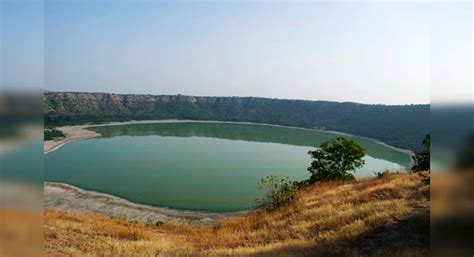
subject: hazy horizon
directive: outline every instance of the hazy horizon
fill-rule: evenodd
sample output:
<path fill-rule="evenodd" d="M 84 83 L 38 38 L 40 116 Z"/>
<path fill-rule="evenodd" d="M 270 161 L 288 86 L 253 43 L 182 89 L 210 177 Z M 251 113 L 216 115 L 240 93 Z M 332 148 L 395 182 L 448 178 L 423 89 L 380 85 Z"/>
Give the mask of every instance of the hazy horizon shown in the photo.
<path fill-rule="evenodd" d="M 3 19 L 4 58 L 10 64 L 2 67 L 4 85 L 28 84 L 32 81 L 42 81 L 43 88 L 50 91 L 101 92 L 123 94 L 183 95 L 204 96 L 240 96 L 398 105 L 403 104 L 429 104 L 431 99 L 457 100 L 472 96 L 472 54 L 472 49 L 471 3 L 444 4 L 405 2 L 259 2 L 129 1 L 51 0 L 30 8 L 19 12 L 14 1 L 6 1 L 2 7 L 7 16 Z M 24 51 L 27 44 L 44 46 L 42 51 Z M 31 71 L 24 68 L 36 61 L 38 66 Z M 31 39 L 42 32 L 44 42 Z M 44 30 L 31 32 L 29 27 L 38 28 L 44 25 Z M 16 31 L 7 24 L 22 24 Z M 19 41 L 23 44 L 12 44 Z"/>
<path fill-rule="evenodd" d="M 412 105 L 430 105 L 430 102 L 426 103 L 417 103 L 397 104 L 375 103 L 368 103 L 349 101 L 326 100 L 322 99 L 307 99 L 289 98 L 279 97 L 257 96 L 246 96 L 224 95 L 193 95 L 176 93 L 174 94 L 163 94 L 141 93 L 118 93 L 114 92 L 94 91 L 83 91 L 65 90 L 67 91 L 61 90 L 44 90 L 45 93 L 84 93 L 99 94 L 103 93 L 104 94 L 127 95 L 146 95 L 157 96 L 164 95 L 169 96 L 169 95 L 173 96 L 180 95 L 184 96 L 203 97 L 239 97 L 246 98 L 244 97 L 257 98 L 263 98 L 283 100 L 288 100 L 311 101 L 331 102 L 346 103 L 351 103 L 371 105 L 384 105 L 391 106 Z"/>

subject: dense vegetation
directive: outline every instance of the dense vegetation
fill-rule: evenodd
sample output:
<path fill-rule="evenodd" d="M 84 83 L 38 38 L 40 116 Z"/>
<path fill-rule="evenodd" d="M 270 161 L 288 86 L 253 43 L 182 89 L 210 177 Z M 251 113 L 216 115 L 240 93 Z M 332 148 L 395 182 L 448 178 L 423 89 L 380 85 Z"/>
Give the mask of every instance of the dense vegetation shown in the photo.
<path fill-rule="evenodd" d="M 263 123 L 338 131 L 374 138 L 395 146 L 407 149 L 412 149 L 418 146 L 417 142 L 429 131 L 429 105 L 406 105 L 402 106 L 374 105 L 320 101 L 286 100 L 249 97 L 200 97 L 177 95 L 162 95 L 158 96 L 146 95 L 124 95 L 101 93 L 86 93 L 46 92 L 44 98 L 44 119 L 46 127 L 87 123 L 96 123 L 114 121 L 164 119 L 183 119 L 252 122 Z"/>
<path fill-rule="evenodd" d="M 55 139 L 62 138 L 65 136 L 61 131 L 54 129 L 45 129 L 44 132 L 44 140 L 51 140 Z"/>

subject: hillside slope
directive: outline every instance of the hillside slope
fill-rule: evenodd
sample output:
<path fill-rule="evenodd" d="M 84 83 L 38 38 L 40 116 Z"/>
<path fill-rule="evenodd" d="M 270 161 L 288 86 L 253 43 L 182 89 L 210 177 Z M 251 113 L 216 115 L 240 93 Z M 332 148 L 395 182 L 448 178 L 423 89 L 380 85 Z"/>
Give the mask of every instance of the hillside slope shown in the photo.
<path fill-rule="evenodd" d="M 380 140 L 391 145 L 412 150 L 429 130 L 429 105 L 406 105 L 400 106 L 374 105 L 320 101 L 287 100 L 249 97 L 200 97 L 177 95 L 126 95 L 99 93 L 45 92 L 44 97 L 44 118 L 46 127 L 96 122 L 135 120 L 168 119 L 183 119 L 252 122 L 309 128 L 315 128 L 338 131 L 373 138 Z"/>
<path fill-rule="evenodd" d="M 421 174 L 397 174 L 345 184 L 337 183 L 327 183 L 314 185 L 300 192 L 294 202 L 274 211 L 253 213 L 246 216 L 226 218 L 216 225 L 205 227 L 193 225 L 167 223 L 163 224 L 146 224 L 91 214 L 77 214 L 45 209 L 45 248 L 47 256 L 127 256 L 131 253 L 137 256 L 190 256 L 428 256 L 429 230 L 429 173 Z"/>

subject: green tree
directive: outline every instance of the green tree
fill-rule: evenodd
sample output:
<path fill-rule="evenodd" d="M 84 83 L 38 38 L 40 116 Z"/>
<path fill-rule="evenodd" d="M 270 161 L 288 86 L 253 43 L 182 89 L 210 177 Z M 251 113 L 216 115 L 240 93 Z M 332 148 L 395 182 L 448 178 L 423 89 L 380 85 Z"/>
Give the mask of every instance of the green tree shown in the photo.
<path fill-rule="evenodd" d="M 313 151 L 308 152 L 314 160 L 312 162 L 308 170 L 311 174 L 309 181 L 309 183 L 313 183 L 317 181 L 340 180 L 351 180 L 355 179 L 354 175 L 348 172 L 363 166 L 366 163 L 363 159 L 365 152 L 364 148 L 353 140 L 342 137 L 337 137 L 331 140 L 320 143 L 320 148 Z"/>
<path fill-rule="evenodd" d="M 414 154 L 412 157 L 414 164 L 411 170 L 415 172 L 419 171 L 430 170 L 430 133 L 426 134 L 422 142 L 423 147 L 421 151 L 414 150 Z"/>

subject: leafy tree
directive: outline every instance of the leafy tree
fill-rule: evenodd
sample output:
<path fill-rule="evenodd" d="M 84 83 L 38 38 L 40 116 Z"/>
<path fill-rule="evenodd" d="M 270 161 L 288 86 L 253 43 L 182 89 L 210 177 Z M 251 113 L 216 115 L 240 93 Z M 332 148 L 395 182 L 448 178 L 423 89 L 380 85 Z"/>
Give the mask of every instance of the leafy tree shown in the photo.
<path fill-rule="evenodd" d="M 258 184 L 258 188 L 265 191 L 263 197 L 256 199 L 256 208 L 271 210 L 283 205 L 293 200 L 296 193 L 298 189 L 298 183 L 291 181 L 288 177 L 282 178 L 272 175 L 261 179 Z"/>
<path fill-rule="evenodd" d="M 353 140 L 342 137 L 337 137 L 329 141 L 322 142 L 319 149 L 307 152 L 314 158 L 308 170 L 311 174 L 309 181 L 309 183 L 313 183 L 317 181 L 340 180 L 351 180 L 355 179 L 354 175 L 347 171 L 353 171 L 357 168 L 361 167 L 366 163 L 363 159 L 365 152 L 364 148 Z"/>
<path fill-rule="evenodd" d="M 428 170 L 430 170 L 430 133 L 426 134 L 422 142 L 423 147 L 421 151 L 414 150 L 414 155 L 412 158 L 414 162 L 414 164 L 411 170 L 414 172 Z"/>

